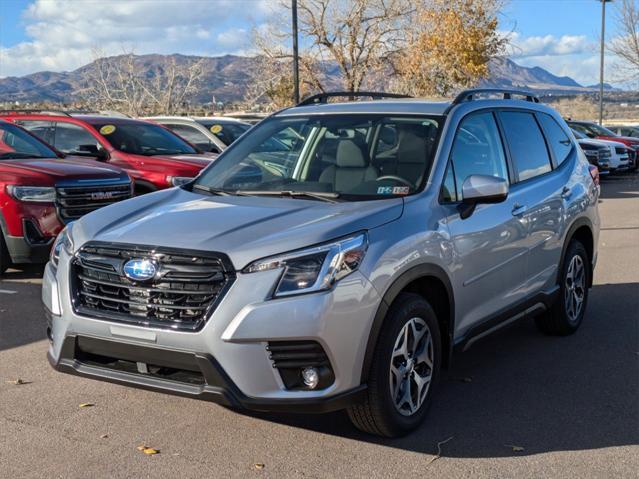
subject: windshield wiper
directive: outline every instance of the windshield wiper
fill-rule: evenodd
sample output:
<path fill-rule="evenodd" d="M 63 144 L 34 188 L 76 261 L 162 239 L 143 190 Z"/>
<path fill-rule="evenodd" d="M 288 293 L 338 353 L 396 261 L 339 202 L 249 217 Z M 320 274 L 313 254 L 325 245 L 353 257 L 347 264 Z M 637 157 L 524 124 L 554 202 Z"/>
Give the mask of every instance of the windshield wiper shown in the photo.
<path fill-rule="evenodd" d="M 214 188 L 199 184 L 194 184 L 191 190 L 195 190 L 204 192 L 213 195 L 224 196 L 228 196 L 234 194 L 234 192 L 221 189 Z"/>
<path fill-rule="evenodd" d="M 332 192 L 320 192 L 298 191 L 286 190 L 282 191 L 262 190 L 242 190 L 241 194 L 252 196 L 275 196 L 295 198 L 310 198 L 321 201 L 336 203 L 341 194 Z"/>
<path fill-rule="evenodd" d="M 4 153 L 0 154 L 0 159 L 47 159 L 48 157 L 41 156 L 18 152 L 6 152 L 8 153 Z M 57 157 L 53 157 L 51 158 L 55 158 Z"/>

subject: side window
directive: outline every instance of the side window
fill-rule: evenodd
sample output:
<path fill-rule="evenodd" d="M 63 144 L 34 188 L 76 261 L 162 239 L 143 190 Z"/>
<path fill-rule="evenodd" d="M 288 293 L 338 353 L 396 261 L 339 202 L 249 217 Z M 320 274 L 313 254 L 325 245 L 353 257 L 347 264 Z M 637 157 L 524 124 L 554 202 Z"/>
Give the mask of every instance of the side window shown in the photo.
<path fill-rule="evenodd" d="M 452 162 L 450 162 L 447 167 L 446 173 L 442 187 L 441 194 L 441 201 L 446 202 L 457 202 L 457 195 L 455 183 L 455 179 L 454 170 Z"/>
<path fill-rule="evenodd" d="M 537 115 L 540 122 L 545 133 L 546 138 L 556 160 L 558 165 L 561 165 L 568 157 L 572 150 L 573 146 L 571 141 L 556 121 L 549 115 L 541 113 Z"/>
<path fill-rule="evenodd" d="M 56 125 L 54 144 L 56 148 L 65 153 L 82 153 L 86 154 L 94 150 L 98 145 L 98 141 L 90 133 L 80 126 L 71 123 L 57 122 Z"/>
<path fill-rule="evenodd" d="M 458 201 L 462 201 L 462 184 L 467 177 L 475 174 L 495 176 L 508 180 L 508 173 L 503 146 L 501 140 L 494 116 L 491 112 L 482 112 L 469 115 L 463 119 L 458 128 L 451 152 L 451 161 L 453 169 L 449 167 L 443 187 L 447 189 L 449 195 L 454 199 L 455 189 Z M 450 176 L 454 176 L 454 183 Z M 447 195 L 444 190 L 442 196 Z"/>
<path fill-rule="evenodd" d="M 523 181 L 551 171 L 551 164 L 545 141 L 541 131 L 533 114 L 525 112 L 503 111 L 500 115 L 514 165 L 519 181 Z"/>
<path fill-rule="evenodd" d="M 163 126 L 165 126 L 186 140 L 195 145 L 199 147 L 203 147 L 203 149 L 207 149 L 211 142 L 209 138 L 204 134 L 191 126 L 179 124 L 167 124 Z"/>
<path fill-rule="evenodd" d="M 44 141 L 52 145 L 54 136 L 54 123 L 49 121 L 18 120 L 14 122 L 21 126 Z"/>

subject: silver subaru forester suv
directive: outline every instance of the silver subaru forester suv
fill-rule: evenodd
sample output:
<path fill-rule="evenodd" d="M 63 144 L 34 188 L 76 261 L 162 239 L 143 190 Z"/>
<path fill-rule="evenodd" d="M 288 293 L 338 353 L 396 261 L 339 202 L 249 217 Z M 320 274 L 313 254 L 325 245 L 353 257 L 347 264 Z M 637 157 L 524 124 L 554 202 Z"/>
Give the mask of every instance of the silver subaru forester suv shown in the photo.
<path fill-rule="evenodd" d="M 326 412 L 345 408 L 357 428 L 378 435 L 397 436 L 415 429 L 425 417 L 443 367 L 449 366 L 453 352 L 516 320 L 532 317 L 544 334 L 573 334 L 583 320 L 596 261 L 599 226 L 598 191 L 585 157 L 560 115 L 527 92 L 469 89 L 449 104 L 396 98 L 334 103 L 326 93 L 276 113 L 255 127 L 188 184 L 103 208 L 69 225 L 56 240 L 44 277 L 43 298 L 48 317 L 49 361 L 60 372 L 261 411 Z"/>

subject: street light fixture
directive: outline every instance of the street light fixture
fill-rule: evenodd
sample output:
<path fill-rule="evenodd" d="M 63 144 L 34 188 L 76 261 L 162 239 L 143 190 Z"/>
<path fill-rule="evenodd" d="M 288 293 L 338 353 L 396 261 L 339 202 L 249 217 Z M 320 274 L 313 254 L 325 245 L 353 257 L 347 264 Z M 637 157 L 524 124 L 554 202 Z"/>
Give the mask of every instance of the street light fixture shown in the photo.
<path fill-rule="evenodd" d="M 605 25 L 606 3 L 613 1 L 611 0 L 597 0 L 602 3 L 601 24 L 601 34 L 600 57 L 600 69 L 599 102 L 599 125 L 602 125 L 603 121 L 603 103 L 604 81 L 604 62 L 605 40 Z"/>

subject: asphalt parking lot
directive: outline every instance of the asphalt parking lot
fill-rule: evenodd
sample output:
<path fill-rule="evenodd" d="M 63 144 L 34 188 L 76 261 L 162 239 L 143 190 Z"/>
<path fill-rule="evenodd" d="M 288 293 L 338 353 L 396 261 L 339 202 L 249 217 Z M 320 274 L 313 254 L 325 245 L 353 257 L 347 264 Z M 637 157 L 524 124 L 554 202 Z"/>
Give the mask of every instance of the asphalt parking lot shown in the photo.
<path fill-rule="evenodd" d="M 455 359 L 454 366 L 444 376 L 427 422 L 409 437 L 384 441 L 356 432 L 342 413 L 320 416 L 241 414 L 217 405 L 68 376 L 52 371 L 46 359 L 45 323 L 39 300 L 41 267 L 9 272 L 0 283 L 0 477 L 288 477 L 434 476 L 445 477 L 637 477 L 639 469 L 639 175 L 604 179 L 600 207 L 603 223 L 599 247 L 599 262 L 584 324 L 575 336 L 550 339 L 537 332 L 532 322 L 524 322 L 483 341 Z M 136 449 L 141 443 L 160 450 L 160 454 L 149 456 Z M 12 384 L 19 378 L 26 384 Z"/>

